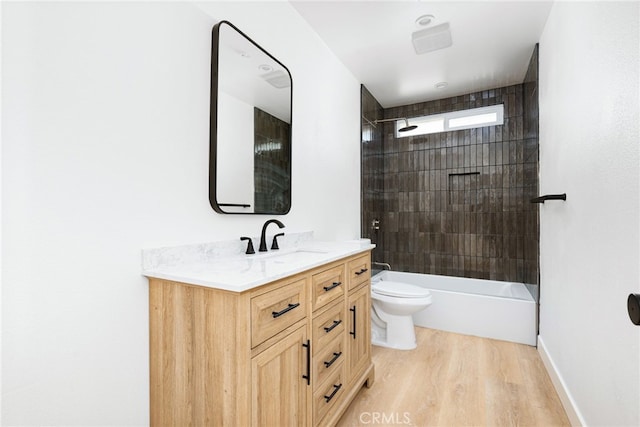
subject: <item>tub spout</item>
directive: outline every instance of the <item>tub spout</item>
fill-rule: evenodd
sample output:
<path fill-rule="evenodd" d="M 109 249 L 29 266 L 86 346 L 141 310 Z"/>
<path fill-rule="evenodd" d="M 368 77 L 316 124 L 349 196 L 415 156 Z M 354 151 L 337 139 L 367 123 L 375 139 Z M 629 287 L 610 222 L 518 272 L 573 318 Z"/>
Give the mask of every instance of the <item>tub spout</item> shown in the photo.
<path fill-rule="evenodd" d="M 382 266 L 384 270 L 384 266 L 385 267 L 389 270 L 391 270 L 391 267 L 389 263 L 379 262 L 372 262 L 372 265 L 375 265 Z"/>

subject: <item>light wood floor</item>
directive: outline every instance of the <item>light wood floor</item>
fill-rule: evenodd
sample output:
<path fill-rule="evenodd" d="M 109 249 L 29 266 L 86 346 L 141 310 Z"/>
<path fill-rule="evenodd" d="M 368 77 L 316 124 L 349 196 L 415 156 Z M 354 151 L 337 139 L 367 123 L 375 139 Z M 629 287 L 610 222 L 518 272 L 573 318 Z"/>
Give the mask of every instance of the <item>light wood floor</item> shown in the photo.
<path fill-rule="evenodd" d="M 375 366 L 375 381 L 371 389 L 363 388 L 337 426 L 376 426 L 385 425 L 446 426 L 570 426 L 569 421 L 536 349 L 530 346 L 416 327 L 418 348 L 410 351 L 402 351 L 373 346 L 373 359 Z"/>

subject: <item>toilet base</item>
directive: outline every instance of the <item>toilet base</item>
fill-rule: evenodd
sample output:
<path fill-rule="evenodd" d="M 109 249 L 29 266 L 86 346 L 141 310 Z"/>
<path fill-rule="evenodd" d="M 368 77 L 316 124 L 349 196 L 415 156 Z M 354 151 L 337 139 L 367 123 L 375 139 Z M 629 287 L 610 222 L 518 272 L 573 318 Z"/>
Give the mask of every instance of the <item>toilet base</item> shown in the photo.
<path fill-rule="evenodd" d="M 376 315 L 378 321 L 386 322 L 386 327 L 379 326 L 376 321 L 372 321 L 372 327 L 371 340 L 373 345 L 401 350 L 411 350 L 417 347 L 415 332 L 412 316 L 397 316 L 386 314 L 384 320 L 380 319 L 372 309 L 372 317 Z"/>

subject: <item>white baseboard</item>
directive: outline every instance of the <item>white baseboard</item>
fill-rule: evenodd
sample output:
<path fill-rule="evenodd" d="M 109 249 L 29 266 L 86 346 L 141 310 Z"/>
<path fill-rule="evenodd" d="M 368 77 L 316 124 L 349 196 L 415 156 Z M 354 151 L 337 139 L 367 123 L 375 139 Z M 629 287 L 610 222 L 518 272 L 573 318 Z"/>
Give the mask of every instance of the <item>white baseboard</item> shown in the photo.
<path fill-rule="evenodd" d="M 572 426 L 577 427 L 586 426 L 586 424 L 564 382 L 548 352 L 541 336 L 538 336 L 538 352 L 554 386 Z"/>

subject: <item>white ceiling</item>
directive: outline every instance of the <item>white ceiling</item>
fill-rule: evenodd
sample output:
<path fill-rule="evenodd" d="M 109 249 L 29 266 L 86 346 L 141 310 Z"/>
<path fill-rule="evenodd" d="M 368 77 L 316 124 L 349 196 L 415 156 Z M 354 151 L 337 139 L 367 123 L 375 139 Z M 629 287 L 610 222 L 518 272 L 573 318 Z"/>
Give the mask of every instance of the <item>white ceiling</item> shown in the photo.
<path fill-rule="evenodd" d="M 290 0 L 291 4 L 319 35 L 335 54 L 367 88 L 385 108 L 444 98 L 523 82 L 531 54 L 540 37 L 551 7 L 552 1 L 453 1 L 445 2 L 393 0 L 383 1 L 312 1 Z M 429 27 L 447 22 L 450 24 L 453 46 L 420 55 L 415 54 L 411 41 L 411 33 L 420 29 L 415 22 L 418 17 L 427 14 L 435 15 L 435 19 Z M 443 81 L 448 82 L 446 89 L 436 89 L 434 85 Z"/>

